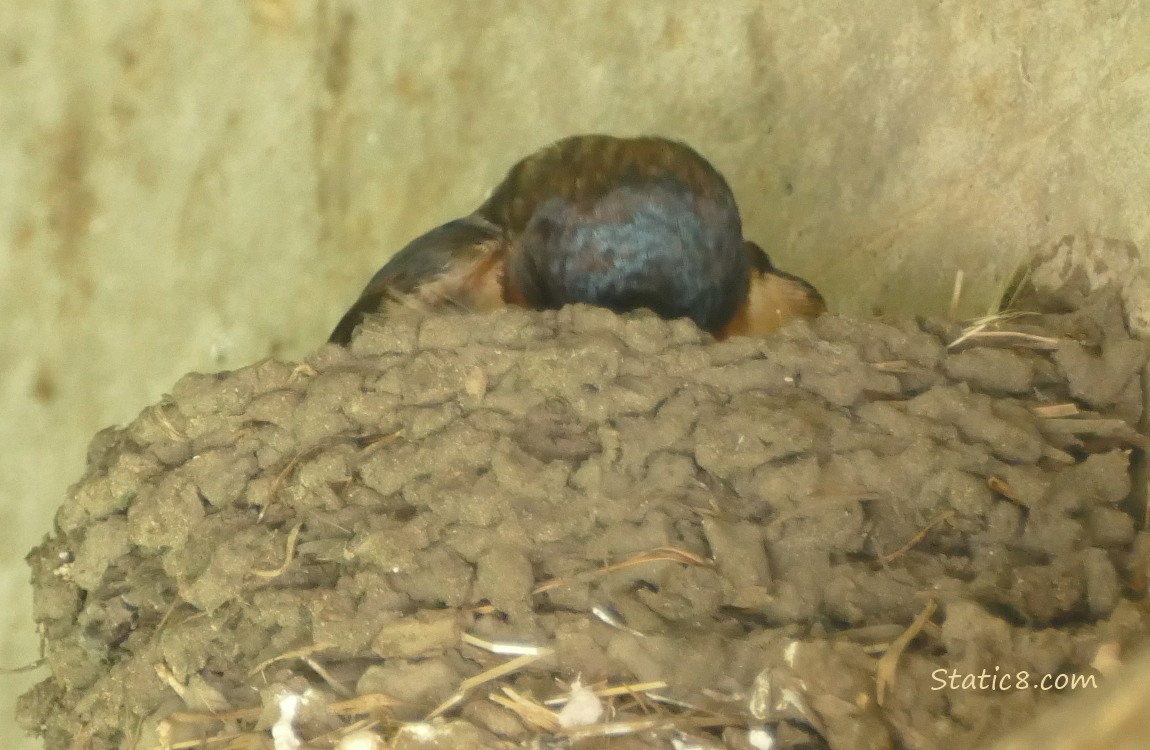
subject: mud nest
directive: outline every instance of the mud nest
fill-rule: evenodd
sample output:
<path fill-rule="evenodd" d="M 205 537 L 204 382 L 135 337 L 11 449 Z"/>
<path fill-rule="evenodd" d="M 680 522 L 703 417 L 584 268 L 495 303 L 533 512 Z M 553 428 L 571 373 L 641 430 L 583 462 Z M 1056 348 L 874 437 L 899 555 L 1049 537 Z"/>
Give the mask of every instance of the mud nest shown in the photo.
<path fill-rule="evenodd" d="M 53 747 L 226 747 L 307 747 L 552 747 L 907 748 L 970 747 L 1002 733 L 1122 660 L 1147 629 L 1141 602 L 1150 547 L 1143 498 L 1132 490 L 1132 462 L 1140 453 L 1145 345 L 1126 334 L 1119 304 L 1100 299 L 1073 313 L 999 319 L 966 329 L 930 321 L 866 322 L 828 315 L 762 340 L 713 341 L 690 324 L 587 308 L 370 321 L 348 350 L 328 345 L 300 365 L 269 361 L 229 373 L 188 375 L 130 425 L 95 437 L 87 471 L 57 515 L 55 532 L 29 555 L 49 677 L 21 699 L 19 720 Z M 969 675 L 1029 675 L 1030 690 L 1013 683 L 971 688 Z M 1042 676 L 1063 690 L 1035 689 Z"/>

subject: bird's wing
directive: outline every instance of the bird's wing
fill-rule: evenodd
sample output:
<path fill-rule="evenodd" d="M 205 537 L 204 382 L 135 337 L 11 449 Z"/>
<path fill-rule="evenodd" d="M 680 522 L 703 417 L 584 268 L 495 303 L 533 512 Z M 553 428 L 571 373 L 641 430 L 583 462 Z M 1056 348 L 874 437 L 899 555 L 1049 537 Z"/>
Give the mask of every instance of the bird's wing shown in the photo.
<path fill-rule="evenodd" d="M 415 239 L 394 256 L 371 279 L 356 302 L 345 314 L 329 338 L 331 342 L 345 344 L 350 341 L 352 332 L 368 313 L 384 313 L 388 308 L 407 307 L 426 312 L 452 310 L 474 312 L 494 309 L 504 305 L 503 281 L 506 252 L 502 232 L 482 219 L 469 218 L 450 222 Z"/>

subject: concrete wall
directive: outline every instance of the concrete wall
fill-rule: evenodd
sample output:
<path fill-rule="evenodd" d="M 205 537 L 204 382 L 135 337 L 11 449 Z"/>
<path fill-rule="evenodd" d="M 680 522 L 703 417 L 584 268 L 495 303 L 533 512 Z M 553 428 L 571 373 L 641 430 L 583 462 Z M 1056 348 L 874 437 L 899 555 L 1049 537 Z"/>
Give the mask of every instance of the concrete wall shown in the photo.
<path fill-rule="evenodd" d="M 100 427 L 129 419 L 187 371 L 236 367 L 263 356 L 298 357 L 317 344 L 384 258 L 421 230 L 473 208 L 515 158 L 560 136 L 587 131 L 666 134 L 690 141 L 726 173 L 742 203 L 748 235 L 761 242 L 784 268 L 810 278 L 840 312 L 944 312 L 957 269 L 968 278 L 962 313 L 982 313 L 1025 250 L 1072 232 L 1092 231 L 1150 245 L 1150 104 L 1150 3 L 1116 0 L 1027 2 L 834 0 L 697 2 L 381 0 L 243 0 L 158 3 L 147 0 L 4 0 L 0 5 L 0 572 L 0 665 L 19 665 L 37 657 L 22 555 L 46 532 L 66 488 L 81 472 L 87 439 Z M 0 727 L 7 728 L 13 697 L 38 675 L 4 679 L 0 694 Z M 3 747 L 24 747 L 0 732 Z"/>

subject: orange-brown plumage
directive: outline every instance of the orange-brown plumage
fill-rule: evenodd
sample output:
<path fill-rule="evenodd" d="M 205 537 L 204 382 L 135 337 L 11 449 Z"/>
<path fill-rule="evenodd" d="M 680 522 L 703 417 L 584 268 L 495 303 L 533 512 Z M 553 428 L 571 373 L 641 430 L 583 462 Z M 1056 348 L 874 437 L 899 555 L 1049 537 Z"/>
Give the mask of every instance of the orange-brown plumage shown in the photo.
<path fill-rule="evenodd" d="M 797 318 L 812 319 L 826 312 L 826 304 L 820 293 L 810 284 L 801 278 L 774 268 L 765 252 L 755 243 L 747 242 L 746 246 L 752 269 L 747 299 L 732 318 L 716 336 L 722 340 L 731 336 L 762 336 L 777 330 L 788 322 Z"/>

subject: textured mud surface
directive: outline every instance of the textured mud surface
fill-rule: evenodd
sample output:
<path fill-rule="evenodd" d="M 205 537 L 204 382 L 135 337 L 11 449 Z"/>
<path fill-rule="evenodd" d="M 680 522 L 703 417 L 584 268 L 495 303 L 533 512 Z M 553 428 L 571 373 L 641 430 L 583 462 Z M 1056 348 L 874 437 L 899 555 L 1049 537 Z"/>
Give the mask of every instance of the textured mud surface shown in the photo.
<path fill-rule="evenodd" d="M 50 677 L 22 699 L 20 720 L 45 735 L 48 748 L 152 746 L 227 737 L 268 748 L 284 694 L 310 691 L 293 728 L 309 747 L 333 747 L 350 727 L 367 727 L 398 747 L 497 747 L 574 742 L 581 747 L 758 747 L 839 749 L 969 747 L 1001 734 L 1071 690 L 938 688 L 938 674 L 1098 675 L 1139 641 L 1146 630 L 1143 598 L 1149 545 L 1142 498 L 1132 491 L 1131 457 L 1139 455 L 1145 346 L 1127 336 L 1118 307 L 1099 300 L 1077 313 L 1019 318 L 987 329 L 1024 331 L 1027 336 L 975 336 L 947 350 L 962 331 L 942 324 L 861 322 L 829 316 L 766 339 L 714 343 L 689 324 L 583 308 L 372 322 L 349 350 L 327 347 L 299 367 L 272 361 L 220 375 L 189 375 L 129 426 L 96 436 L 88 470 L 59 512 L 57 532 L 30 555 Z M 575 678 L 592 687 L 639 685 L 601 699 L 603 715 L 565 730 L 535 704 L 566 695 Z M 540 647 L 527 655 L 492 653 L 484 642 Z M 511 662 L 508 674 L 482 673 Z"/>

